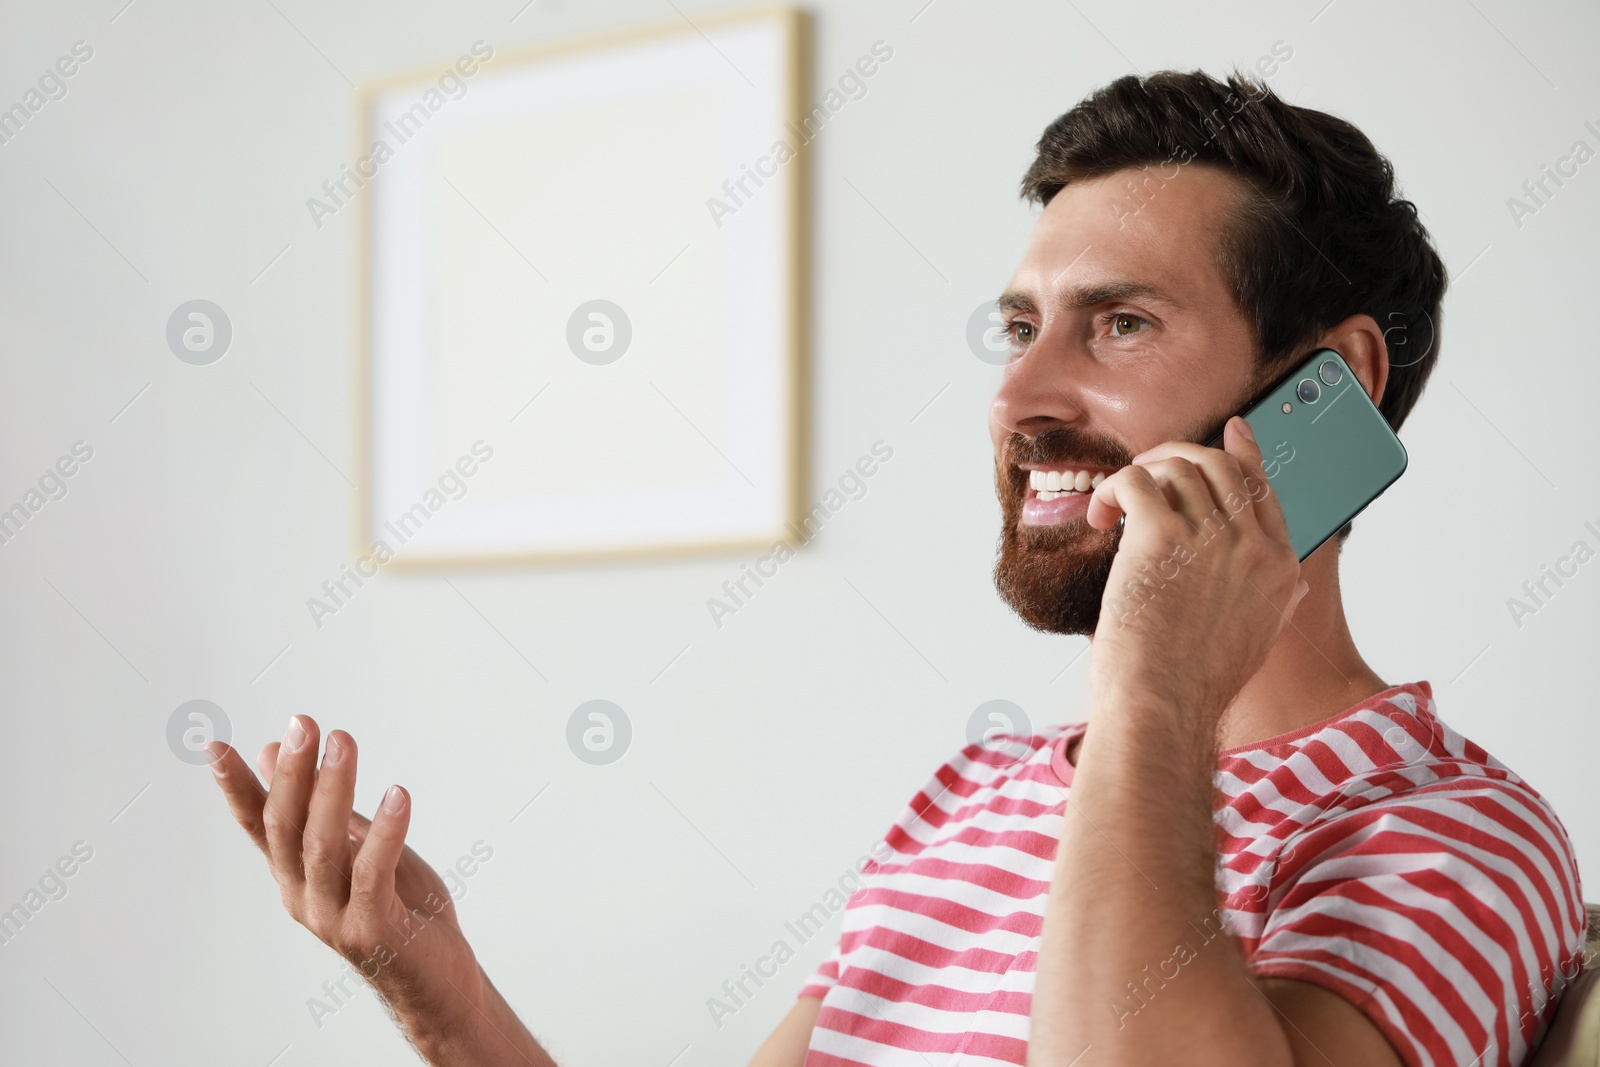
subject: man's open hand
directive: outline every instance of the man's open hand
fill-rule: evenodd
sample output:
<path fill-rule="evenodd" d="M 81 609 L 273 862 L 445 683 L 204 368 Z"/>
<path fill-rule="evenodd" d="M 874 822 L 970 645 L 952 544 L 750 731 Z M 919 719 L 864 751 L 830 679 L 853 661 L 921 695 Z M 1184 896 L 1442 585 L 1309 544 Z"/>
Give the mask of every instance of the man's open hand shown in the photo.
<path fill-rule="evenodd" d="M 1263 473 L 1261 453 L 1242 417 L 1228 422 L 1222 450 L 1184 442 L 1165 443 L 1139 455 L 1095 488 L 1086 517 L 1092 527 L 1108 530 L 1125 514 L 1124 530 L 1106 588 L 1091 653 L 1091 677 L 1095 698 L 1179 708 L 1213 723 L 1262 663 L 1306 590 L 1279 501 Z"/>
<path fill-rule="evenodd" d="M 294 716 L 282 744 L 270 744 L 261 751 L 256 764 L 270 788 L 263 788 L 237 751 L 219 741 L 207 746 L 212 768 L 236 819 L 265 855 L 288 913 L 353 965 L 387 1001 L 407 1029 L 448 1029 L 458 1021 L 470 1026 L 485 1004 L 486 981 L 459 927 L 448 889 L 438 875 L 404 842 L 410 818 L 410 796 L 397 785 L 390 788 L 371 822 L 353 811 L 358 752 L 352 736 L 340 730 L 330 733 L 322 763 L 318 769 L 319 730 L 309 716 Z"/>

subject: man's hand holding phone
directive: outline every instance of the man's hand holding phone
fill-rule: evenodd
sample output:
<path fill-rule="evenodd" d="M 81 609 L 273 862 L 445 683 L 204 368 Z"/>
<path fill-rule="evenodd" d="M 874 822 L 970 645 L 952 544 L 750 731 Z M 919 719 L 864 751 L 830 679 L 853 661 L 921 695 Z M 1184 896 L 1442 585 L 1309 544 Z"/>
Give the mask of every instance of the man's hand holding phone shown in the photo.
<path fill-rule="evenodd" d="M 392 785 L 371 821 L 353 811 L 358 752 L 353 738 L 342 730 L 330 733 L 320 768 L 317 764 L 319 729 L 308 716 L 293 716 L 283 742 L 267 745 L 256 763 L 268 786 L 264 788 L 236 750 L 218 741 L 207 747 L 212 769 L 236 819 L 266 857 L 289 915 L 353 965 L 386 1001 L 409 1038 L 430 1063 L 553 1065 L 485 977 L 458 923 L 448 889 L 438 874 L 405 844 L 412 802 L 404 789 Z"/>
<path fill-rule="evenodd" d="M 1112 565 L 1091 652 L 1091 681 L 1097 706 L 1172 707 L 1212 725 L 1261 664 L 1306 590 L 1279 502 L 1263 472 L 1261 452 L 1245 420 L 1236 416 L 1227 423 L 1221 450 L 1187 442 L 1168 442 L 1140 454 L 1095 488 L 1086 517 L 1095 529 L 1110 529 L 1126 516 L 1120 545 Z"/>

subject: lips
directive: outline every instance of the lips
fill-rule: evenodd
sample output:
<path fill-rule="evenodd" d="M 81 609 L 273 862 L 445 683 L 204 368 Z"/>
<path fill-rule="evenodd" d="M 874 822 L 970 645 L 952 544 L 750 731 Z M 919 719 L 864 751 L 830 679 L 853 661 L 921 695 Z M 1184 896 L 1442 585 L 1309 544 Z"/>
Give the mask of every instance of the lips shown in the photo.
<path fill-rule="evenodd" d="M 1088 502 L 1094 488 L 1103 481 L 1109 472 L 1101 469 L 1063 466 L 1046 468 L 1029 466 L 1028 470 L 1028 484 L 1024 495 L 1021 518 L 1023 523 L 1035 525 L 1058 525 L 1086 515 Z"/>

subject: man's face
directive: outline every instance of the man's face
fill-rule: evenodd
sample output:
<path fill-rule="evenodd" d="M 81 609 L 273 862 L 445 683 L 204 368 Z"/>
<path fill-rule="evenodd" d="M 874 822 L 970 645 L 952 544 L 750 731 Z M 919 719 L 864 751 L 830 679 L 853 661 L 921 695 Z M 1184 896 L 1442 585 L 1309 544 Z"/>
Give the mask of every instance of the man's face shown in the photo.
<path fill-rule="evenodd" d="M 990 411 L 1003 530 L 994 581 L 1003 599 L 1031 626 L 1051 633 L 1093 633 L 1121 530 L 1096 531 L 1086 523 L 1088 489 L 1145 450 L 1168 440 L 1196 440 L 1246 401 L 1260 384 L 1255 334 L 1214 259 L 1224 225 L 1243 188 L 1235 178 L 1217 169 L 1191 163 L 1163 182 L 1131 170 L 1065 186 L 1043 211 L 1000 306 L 1011 337 L 1011 359 Z M 1139 189 L 1137 197 L 1124 184 L 1131 179 Z"/>

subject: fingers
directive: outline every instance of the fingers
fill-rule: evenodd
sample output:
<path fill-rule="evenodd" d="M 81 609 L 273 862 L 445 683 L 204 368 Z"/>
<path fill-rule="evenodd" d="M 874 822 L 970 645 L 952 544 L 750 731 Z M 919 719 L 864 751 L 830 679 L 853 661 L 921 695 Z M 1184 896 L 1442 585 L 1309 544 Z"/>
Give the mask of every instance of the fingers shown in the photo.
<path fill-rule="evenodd" d="M 1107 529 L 1117 521 L 1119 511 L 1133 518 L 1141 501 L 1149 505 L 1145 509 L 1148 521 L 1138 525 L 1153 531 L 1163 521 L 1161 515 L 1184 517 L 1183 533 L 1192 531 L 1216 509 L 1211 486 L 1197 468 L 1205 453 L 1215 451 L 1182 442 L 1169 442 L 1136 455 L 1130 464 L 1117 471 L 1100 484 L 1091 496 L 1086 518 L 1090 525 L 1099 529 Z"/>
<path fill-rule="evenodd" d="M 1275 540 L 1285 544 L 1290 542 L 1287 524 L 1278 495 L 1271 488 L 1265 473 L 1260 448 L 1248 423 L 1241 416 L 1229 420 L 1224 433 L 1224 450 L 1238 459 L 1249 470 L 1246 486 L 1257 520 L 1265 532 Z"/>
<path fill-rule="evenodd" d="M 399 786 L 391 786 L 365 832 L 365 836 L 352 864 L 350 898 L 350 906 L 357 914 L 358 919 L 379 920 L 386 918 L 388 902 L 394 897 L 396 867 L 402 854 L 411 811 L 409 794 Z"/>
<path fill-rule="evenodd" d="M 273 870 L 281 886 L 288 890 L 304 883 L 304 833 L 315 772 L 315 758 L 318 748 L 318 734 L 315 722 L 307 716 L 297 715 L 292 717 L 280 748 L 267 798 L 264 819 Z"/>
<path fill-rule="evenodd" d="M 347 828 L 353 804 L 356 779 L 357 751 L 353 738 L 343 731 L 334 731 L 328 736 L 321 768 L 316 776 L 305 826 L 303 860 L 306 879 L 314 908 L 342 908 L 348 899 L 352 850 Z"/>
<path fill-rule="evenodd" d="M 358 850 L 364 842 L 372 821 L 356 811 L 351 810 L 347 827 L 347 834 L 354 850 Z"/>
<path fill-rule="evenodd" d="M 1213 485 L 1200 466 L 1181 455 L 1142 461 L 1138 464 L 1149 471 L 1174 512 L 1186 519 L 1191 529 L 1197 529 L 1213 515 L 1218 506 L 1213 494 Z"/>
<path fill-rule="evenodd" d="M 1117 471 L 1092 491 L 1085 518 L 1093 528 L 1104 530 L 1112 528 L 1123 514 L 1142 521 L 1132 524 L 1135 529 L 1153 529 L 1169 521 L 1173 514 L 1169 501 L 1149 470 L 1139 465 L 1129 465 Z"/>
<path fill-rule="evenodd" d="M 214 742 L 207 747 L 207 758 L 237 820 L 267 857 L 291 915 L 340 952 L 352 929 L 377 930 L 389 923 L 397 900 L 396 883 L 410 821 L 410 795 L 398 786 L 390 787 L 371 822 L 353 810 L 358 754 L 353 737 L 341 730 L 329 734 L 321 768 L 315 766 L 319 733 L 316 723 L 306 716 L 294 716 L 282 744 L 264 746 L 257 763 L 271 785 L 266 789 L 258 782 L 239 753 L 225 743 Z"/>
<path fill-rule="evenodd" d="M 1224 428 L 1224 449 L 1212 449 L 1192 442 L 1178 441 L 1162 443 L 1134 457 L 1133 464 L 1151 470 L 1174 511 L 1182 513 L 1196 531 L 1212 536 L 1237 519 L 1258 526 L 1272 539 L 1287 542 L 1287 527 L 1282 518 L 1281 506 L 1262 471 L 1260 451 L 1244 419 L 1235 416 Z M 1202 482 L 1205 492 L 1197 491 Z"/>
<path fill-rule="evenodd" d="M 260 849 L 270 857 L 263 819 L 263 810 L 267 794 L 250 770 L 239 753 L 226 743 L 214 741 L 206 745 L 206 752 L 214 775 L 227 800 L 232 815 Z"/>
<path fill-rule="evenodd" d="M 280 746 L 278 742 L 272 742 L 262 748 L 257 756 L 256 765 L 262 781 L 270 785 L 279 753 Z"/>
<path fill-rule="evenodd" d="M 1309 583 L 1302 578 L 1297 581 L 1296 586 L 1284 611 L 1285 620 L 1291 619 L 1299 603 L 1309 592 Z"/>

